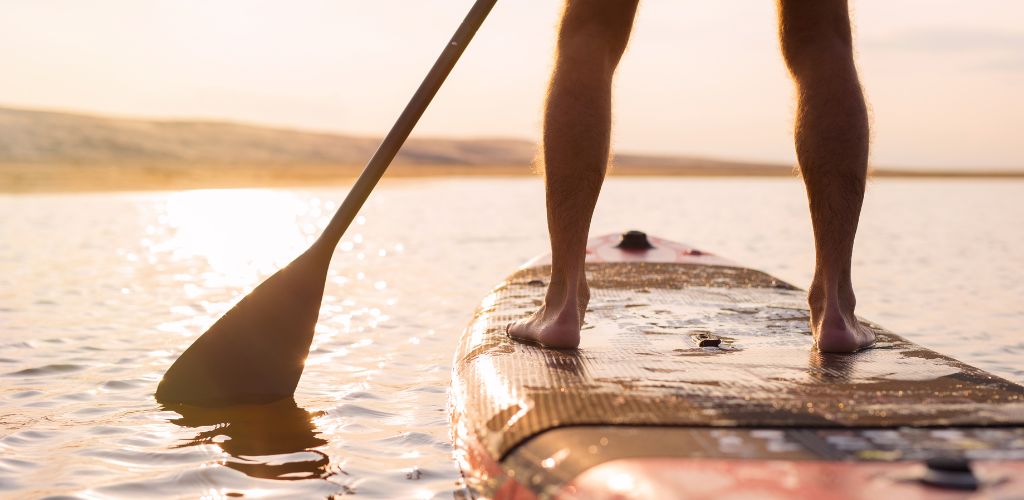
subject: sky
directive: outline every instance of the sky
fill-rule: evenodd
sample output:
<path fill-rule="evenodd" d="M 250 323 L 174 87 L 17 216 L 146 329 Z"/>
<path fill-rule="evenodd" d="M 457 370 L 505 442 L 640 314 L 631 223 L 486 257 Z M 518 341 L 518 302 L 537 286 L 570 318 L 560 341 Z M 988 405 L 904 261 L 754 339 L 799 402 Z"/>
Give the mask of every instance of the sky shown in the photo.
<path fill-rule="evenodd" d="M 218 0 L 214 2 L 187 0 L 37 0 L 5 3 L 0 22 L 0 106 L 78 111 L 136 117 L 215 119 L 365 135 L 382 135 L 387 131 L 472 3 L 468 0 Z M 983 169 L 1024 169 L 1024 3 L 1019 0 L 852 0 L 857 61 L 872 115 L 872 162 L 878 166 Z M 616 76 L 614 145 L 618 151 L 694 155 L 745 160 L 792 163 L 793 90 L 778 49 L 774 3 L 766 0 L 643 0 L 630 46 Z M 416 130 L 416 136 L 537 138 L 561 3 L 553 0 L 500 0 Z"/>

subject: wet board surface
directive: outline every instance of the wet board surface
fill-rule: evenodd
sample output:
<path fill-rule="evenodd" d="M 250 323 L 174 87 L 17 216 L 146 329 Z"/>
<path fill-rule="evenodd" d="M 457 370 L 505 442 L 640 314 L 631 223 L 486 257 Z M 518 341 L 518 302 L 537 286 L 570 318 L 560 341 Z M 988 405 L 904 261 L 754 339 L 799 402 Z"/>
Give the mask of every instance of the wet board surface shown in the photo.
<path fill-rule="evenodd" d="M 547 258 L 539 257 L 511 275 L 483 300 L 461 340 L 455 356 L 452 389 L 452 422 L 460 460 L 471 488 L 486 497 L 511 487 L 542 496 L 559 491 L 592 466 L 627 458 L 660 457 L 719 459 L 890 461 L 924 460 L 940 454 L 975 460 L 1021 460 L 1024 456 L 1024 388 L 918 345 L 863 320 L 878 336 L 876 347 L 851 355 L 819 354 L 812 349 L 805 292 L 766 274 L 672 241 L 651 238 L 652 250 L 615 248 L 620 235 L 609 235 L 589 242 L 587 271 L 592 296 L 579 350 L 561 351 L 515 341 L 505 334 L 506 325 L 531 313 L 541 302 L 550 273 Z"/>

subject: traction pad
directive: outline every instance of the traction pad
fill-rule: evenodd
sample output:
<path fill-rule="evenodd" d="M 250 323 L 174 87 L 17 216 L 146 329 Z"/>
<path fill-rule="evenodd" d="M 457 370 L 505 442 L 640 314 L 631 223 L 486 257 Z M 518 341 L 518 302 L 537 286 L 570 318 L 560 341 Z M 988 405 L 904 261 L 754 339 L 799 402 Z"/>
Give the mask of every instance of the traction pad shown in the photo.
<path fill-rule="evenodd" d="M 649 263 L 587 263 L 592 295 L 579 350 L 558 351 L 516 341 L 504 334 L 506 325 L 533 312 L 543 298 L 550 270 L 547 266 L 518 270 L 485 298 L 463 336 L 455 357 L 452 391 L 452 416 L 457 439 L 470 441 L 497 460 L 532 436 L 553 428 L 574 425 L 647 425 L 705 427 L 774 427 L 778 428 L 1023 425 L 1024 421 L 1024 387 L 1020 386 L 910 342 L 871 323 L 861 321 L 878 334 L 875 347 L 852 355 L 820 354 L 812 349 L 805 293 L 762 272 L 734 267 Z M 699 339 L 711 336 L 722 340 L 717 347 L 698 347 Z"/>

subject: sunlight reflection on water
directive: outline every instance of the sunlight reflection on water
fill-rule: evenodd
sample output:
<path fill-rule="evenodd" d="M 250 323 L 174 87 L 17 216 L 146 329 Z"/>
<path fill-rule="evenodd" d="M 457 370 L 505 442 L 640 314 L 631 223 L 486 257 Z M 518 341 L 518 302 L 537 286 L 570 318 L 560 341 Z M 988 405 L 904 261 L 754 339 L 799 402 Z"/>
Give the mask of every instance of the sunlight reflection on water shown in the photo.
<path fill-rule="evenodd" d="M 177 192 L 167 196 L 164 215 L 160 216 L 159 223 L 172 231 L 173 236 L 162 243 L 151 247 L 152 252 L 171 252 L 174 259 L 203 258 L 208 265 L 203 276 L 212 281 L 203 281 L 204 286 L 234 286 L 251 284 L 262 276 L 267 276 L 288 263 L 314 240 L 329 219 L 329 214 L 325 214 L 319 199 L 303 197 L 291 192 L 261 189 L 217 189 Z"/>

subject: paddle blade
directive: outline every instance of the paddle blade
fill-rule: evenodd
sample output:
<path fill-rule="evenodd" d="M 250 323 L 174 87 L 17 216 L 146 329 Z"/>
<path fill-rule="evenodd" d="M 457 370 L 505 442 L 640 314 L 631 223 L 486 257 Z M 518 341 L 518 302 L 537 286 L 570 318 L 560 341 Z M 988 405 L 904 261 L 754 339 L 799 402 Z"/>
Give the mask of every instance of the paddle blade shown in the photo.
<path fill-rule="evenodd" d="M 163 403 L 176 402 L 207 406 L 268 402 L 292 396 L 300 378 L 313 336 L 322 299 L 331 252 L 315 245 L 291 263 L 270 277 L 239 302 L 192 344 L 172 365 L 164 375 L 156 391 L 156 398 Z"/>

